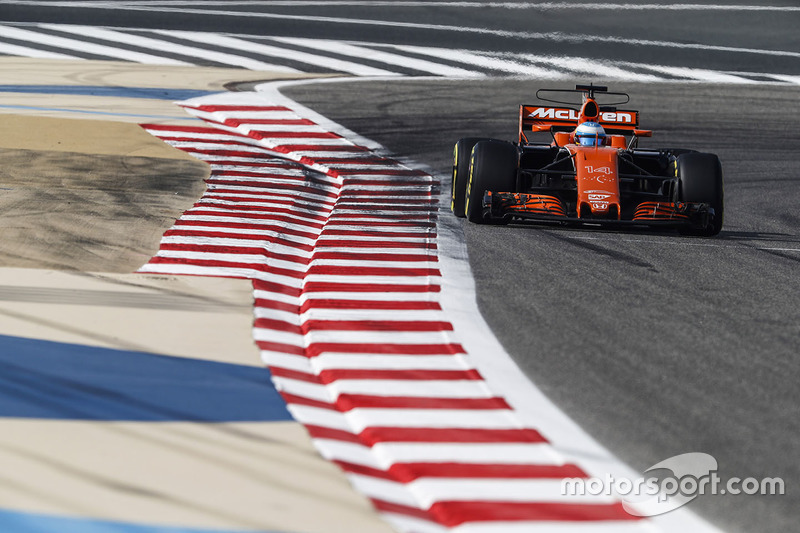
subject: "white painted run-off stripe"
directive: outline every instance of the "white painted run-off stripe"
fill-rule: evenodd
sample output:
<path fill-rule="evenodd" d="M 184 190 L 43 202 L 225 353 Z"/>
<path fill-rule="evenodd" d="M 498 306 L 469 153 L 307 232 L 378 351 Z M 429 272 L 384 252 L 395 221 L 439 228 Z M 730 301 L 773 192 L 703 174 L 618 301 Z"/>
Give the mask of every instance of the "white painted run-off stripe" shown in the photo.
<path fill-rule="evenodd" d="M 194 57 L 216 62 L 226 65 L 236 66 L 253 70 L 275 70 L 283 72 L 296 72 L 295 70 L 277 65 L 256 60 L 246 57 L 199 48 L 191 47 L 168 41 L 90 26 L 80 26 L 53 24 L 41 24 L 41 27 L 87 36 L 98 39 L 130 45 L 148 49 L 156 50 L 189 57 Z M 166 61 L 166 57 L 161 59 Z"/>
<path fill-rule="evenodd" d="M 155 32 L 171 35 L 185 39 L 203 43 L 208 43 L 232 49 L 281 58 L 349 73 L 361 76 L 393 76 L 399 74 L 386 70 L 372 67 L 331 57 L 326 57 L 299 51 L 288 48 L 269 45 L 217 34 L 211 34 L 202 32 L 170 31 L 163 30 Z"/>
<path fill-rule="evenodd" d="M 180 65 L 190 65 L 188 63 L 172 59 L 103 45 L 36 32 L 8 26 L 0 26 L 0 33 L 3 37 L 37 43 L 62 49 L 73 50 L 84 53 L 120 59 L 145 64 Z M 56 26 L 51 29 L 62 29 Z M 42 25 L 46 29 L 50 25 Z M 77 33 L 84 34 L 82 31 Z"/>
<path fill-rule="evenodd" d="M 354 344 L 362 344 L 366 347 L 373 345 L 389 344 L 402 345 L 426 345 L 447 344 L 452 342 L 446 332 L 364 331 L 315 331 L 306 335 L 261 327 L 255 327 L 254 332 L 255 341 L 279 342 L 299 346 L 304 346 L 311 343 Z M 332 278 L 326 276 L 322 280 Z M 278 280 L 278 275 L 273 277 Z"/>
<path fill-rule="evenodd" d="M 753 80 L 747 79 L 740 76 L 722 72 L 704 69 L 640 64 L 636 64 L 635 67 L 649 70 L 680 78 L 684 78 L 706 82 L 719 83 L 746 84 L 753 83 Z M 633 65 L 625 63 L 625 65 Z"/>
<path fill-rule="evenodd" d="M 447 319 L 442 311 L 434 310 L 427 311 L 421 310 L 378 310 L 370 309 L 356 310 L 328 308 L 311 308 L 300 314 L 290 311 L 286 311 L 262 307 L 256 307 L 254 311 L 256 318 L 265 318 L 284 321 L 298 326 L 309 320 L 336 320 L 359 321 L 379 320 L 387 322 L 398 321 L 441 321 Z"/>
<path fill-rule="evenodd" d="M 373 49 L 368 46 L 357 46 L 351 43 L 346 43 L 339 41 L 302 38 L 272 37 L 275 41 L 307 47 L 353 57 L 390 64 L 396 66 L 429 73 L 439 76 L 464 77 L 485 77 L 483 73 L 433 62 L 417 58 L 395 54 Z"/>
<path fill-rule="evenodd" d="M 525 63 L 512 57 L 503 57 L 499 54 L 491 54 L 473 51 L 406 45 L 393 45 L 394 48 L 408 52 L 432 56 L 442 59 L 509 73 L 545 79 L 561 79 L 567 77 L 565 73 L 555 69 L 547 69 Z"/>
<path fill-rule="evenodd" d="M 0 54 L 5 55 L 45 59 L 80 59 L 79 57 L 70 55 L 32 48 L 5 43 L 0 43 Z"/>
<path fill-rule="evenodd" d="M 591 60 L 586 58 L 565 56 L 542 56 L 530 54 L 522 54 L 518 56 L 522 60 L 527 61 L 533 64 L 548 64 L 562 69 L 568 71 L 578 73 L 588 73 L 616 79 L 620 79 L 644 82 L 653 82 L 662 81 L 664 79 L 650 74 L 641 74 L 617 67 L 613 62 Z"/>

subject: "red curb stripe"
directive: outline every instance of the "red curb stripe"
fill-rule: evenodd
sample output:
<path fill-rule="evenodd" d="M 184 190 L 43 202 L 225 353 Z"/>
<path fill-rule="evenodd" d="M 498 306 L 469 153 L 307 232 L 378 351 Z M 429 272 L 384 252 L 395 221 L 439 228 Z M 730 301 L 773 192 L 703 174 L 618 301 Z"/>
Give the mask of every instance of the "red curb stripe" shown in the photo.
<path fill-rule="evenodd" d="M 301 220 L 305 218 L 309 220 L 326 221 L 325 215 L 315 215 L 281 207 L 270 206 L 236 205 L 205 201 L 201 199 L 194 206 L 190 211 L 193 215 L 196 209 L 201 208 L 205 209 L 214 208 L 222 210 L 229 210 L 232 216 L 257 216 L 262 215 L 265 217 L 275 216 L 279 214 L 289 215 L 293 215 Z M 290 201 L 273 201 L 272 204 L 292 206 L 312 211 L 324 211 L 323 209 L 305 205 Z M 261 212 L 252 214 L 248 213 L 236 213 L 239 211 L 250 212 L 248 211 Z M 298 220 L 293 223 L 303 223 Z"/>
<path fill-rule="evenodd" d="M 327 227 L 323 230 L 322 235 L 339 235 L 352 237 L 352 236 L 375 237 L 410 238 L 427 238 L 434 239 L 437 235 L 432 226 L 429 231 L 399 232 L 383 231 L 375 230 L 375 231 L 352 229 L 337 229 L 341 226 L 335 226 L 333 227 Z M 384 247 L 391 247 L 392 241 L 373 241 L 383 243 Z"/>
<path fill-rule="evenodd" d="M 397 355 L 422 356 L 427 355 L 431 356 L 465 354 L 464 348 L 459 344 L 453 343 L 431 344 L 399 344 L 383 343 L 379 344 L 359 343 L 312 343 L 305 347 L 297 345 L 267 341 L 256 341 L 257 346 L 263 350 L 280 352 L 312 358 L 325 353 L 364 354 Z"/>
<path fill-rule="evenodd" d="M 587 504 L 526 502 L 478 501 L 438 501 L 430 507 L 429 511 L 438 522 L 448 527 L 453 527 L 470 522 L 505 521 L 575 521 L 579 522 L 594 521 L 629 521 L 642 519 L 626 512 L 621 503 Z"/>
<path fill-rule="evenodd" d="M 299 172 L 303 172 L 305 167 L 294 162 L 282 159 L 273 158 L 269 159 L 260 158 L 260 161 L 234 161 L 226 159 L 210 160 L 205 161 L 211 165 L 222 167 L 242 167 L 265 168 L 273 168 L 290 170 L 294 170 Z"/>
<path fill-rule="evenodd" d="M 336 440 L 361 444 L 369 447 L 382 443 L 442 443 L 503 444 L 544 444 L 549 442 L 539 432 L 533 429 L 474 429 L 373 427 L 367 428 L 358 434 L 317 425 L 305 425 L 311 437 Z"/>
<path fill-rule="evenodd" d="M 355 320 L 351 321 L 341 320 L 308 320 L 299 325 L 275 319 L 259 318 L 254 321 L 254 327 L 282 331 L 304 335 L 316 331 L 349 331 L 368 332 L 372 331 L 391 332 L 429 332 L 452 331 L 453 327 L 449 322 L 437 321 L 401 321 L 377 320 L 367 321 Z"/>
<path fill-rule="evenodd" d="M 438 262 L 438 255 L 412 254 L 390 254 L 372 253 L 336 252 L 323 252 L 315 252 L 312 257 L 317 260 L 339 260 L 362 261 L 410 262 Z"/>
<path fill-rule="evenodd" d="M 268 112 L 272 111 L 291 112 L 293 113 L 293 110 L 284 106 L 265 106 L 261 105 L 257 106 L 249 105 L 224 105 L 220 104 L 214 105 L 202 105 L 196 106 L 181 104 L 177 104 L 186 109 L 191 109 L 210 113 L 222 111 L 233 112 L 237 112 L 241 111 L 248 112 Z"/>
<path fill-rule="evenodd" d="M 345 411 L 362 408 L 395 408 L 418 409 L 445 409 L 468 410 L 499 410 L 503 409 L 510 410 L 511 408 L 504 399 L 499 397 L 483 398 L 449 398 L 427 397 L 394 397 L 359 395 L 342 394 L 337 398 L 336 407 L 340 410 Z"/>
<path fill-rule="evenodd" d="M 366 310 L 405 310 L 438 311 L 442 309 L 440 303 L 433 301 L 391 301 L 330 299 L 313 299 L 307 300 L 300 305 L 292 304 L 281 301 L 262 298 L 256 298 L 254 304 L 255 308 L 275 309 L 300 314 L 312 309 Z"/>
<path fill-rule="evenodd" d="M 335 461 L 344 471 L 364 475 L 372 476 L 407 483 L 423 478 L 506 479 L 544 479 L 587 478 L 586 473 L 574 464 L 554 465 L 524 464 L 483 464 L 461 463 L 394 463 L 386 470 L 381 470 L 343 461 Z"/>
<path fill-rule="evenodd" d="M 294 119 L 284 118 L 258 118 L 244 119 L 228 118 L 218 124 L 236 128 L 243 126 L 250 128 L 249 135 L 257 136 L 261 130 L 257 128 L 253 128 L 253 126 L 272 126 L 276 125 L 287 126 L 318 126 L 311 120 L 299 118 Z"/>
<path fill-rule="evenodd" d="M 351 152 L 355 154 L 366 153 L 373 153 L 368 148 L 348 143 L 348 144 L 335 145 L 319 144 L 291 144 L 279 145 L 274 149 L 279 150 L 282 152 L 299 152 L 303 151 L 326 152 Z"/>
<path fill-rule="evenodd" d="M 328 282 L 327 282 L 309 282 L 304 285 L 303 292 L 308 293 L 323 292 L 382 293 L 428 293 L 432 292 L 437 293 L 441 291 L 441 286 L 433 284 L 415 285 L 371 283 Z M 258 281 L 256 283 L 260 284 L 262 282 Z"/>
<path fill-rule="evenodd" d="M 335 139 L 341 139 L 346 140 L 342 137 L 334 133 L 321 131 L 284 131 L 252 130 L 249 134 L 250 137 L 259 139 L 280 138 L 306 138 Z M 285 124 L 285 121 L 275 121 L 273 122 L 268 122 L 270 125 Z M 263 121 L 259 124 L 265 124 Z"/>
<path fill-rule="evenodd" d="M 401 277 L 441 277 L 441 273 L 438 269 L 428 268 L 402 268 L 380 267 L 364 267 L 344 266 L 322 265 L 312 265 L 307 271 L 306 276 L 318 275 L 339 276 L 358 276 Z"/>
<path fill-rule="evenodd" d="M 358 369 L 328 369 L 320 371 L 319 374 L 312 374 L 291 369 L 271 366 L 270 370 L 273 376 L 320 384 L 329 384 L 339 380 L 392 380 L 415 381 L 482 381 L 480 374 L 475 369 L 465 370 L 392 370 Z"/>
<path fill-rule="evenodd" d="M 327 409 L 334 411 L 345 412 L 355 409 L 375 408 L 380 409 L 392 408 L 405 409 L 446 409 L 469 410 L 492 410 L 511 409 L 503 398 L 479 398 L 475 399 L 424 397 L 400 397 L 353 395 L 345 394 L 339 395 L 336 401 L 332 403 L 319 400 L 282 392 L 282 396 L 287 403 Z"/>
<path fill-rule="evenodd" d="M 288 224 L 293 224 L 311 229 L 313 226 L 296 221 L 289 220 L 287 225 L 279 225 L 272 223 L 277 221 L 266 218 L 254 219 L 252 220 L 263 220 L 263 222 L 242 222 L 227 220 L 208 220 L 186 219 L 179 219 L 176 223 L 174 227 L 206 227 L 235 230 L 236 229 L 247 230 L 270 231 L 287 235 L 303 236 L 312 239 L 316 238 L 313 233 L 309 237 L 309 232 L 290 228 Z"/>

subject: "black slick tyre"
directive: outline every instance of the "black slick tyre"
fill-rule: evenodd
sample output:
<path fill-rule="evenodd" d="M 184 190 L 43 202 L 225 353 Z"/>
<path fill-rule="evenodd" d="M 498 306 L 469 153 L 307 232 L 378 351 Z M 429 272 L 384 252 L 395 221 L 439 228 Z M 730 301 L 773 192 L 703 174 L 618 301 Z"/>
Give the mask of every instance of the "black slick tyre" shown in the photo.
<path fill-rule="evenodd" d="M 483 199 L 486 191 L 497 192 L 515 192 L 516 186 L 519 157 L 516 146 L 510 142 L 489 140 L 479 142 L 473 147 L 466 196 L 465 213 L 470 222 L 485 223 L 489 222 L 483 215 Z M 506 223 L 510 220 L 506 218 L 501 221 Z"/>
<path fill-rule="evenodd" d="M 465 217 L 466 190 L 469 177 L 469 169 L 472 150 L 475 145 L 479 142 L 488 139 L 476 137 L 461 138 L 454 146 L 453 157 L 453 170 L 451 186 L 451 211 L 458 217 Z"/>
<path fill-rule="evenodd" d="M 676 161 L 676 171 L 678 179 L 678 198 L 679 202 L 696 203 L 707 203 L 714 212 L 713 217 L 705 227 L 696 226 L 682 229 L 681 233 L 686 235 L 703 236 L 713 236 L 718 234 L 722 229 L 724 214 L 724 192 L 722 168 L 718 157 L 713 154 L 694 152 L 680 154 Z"/>

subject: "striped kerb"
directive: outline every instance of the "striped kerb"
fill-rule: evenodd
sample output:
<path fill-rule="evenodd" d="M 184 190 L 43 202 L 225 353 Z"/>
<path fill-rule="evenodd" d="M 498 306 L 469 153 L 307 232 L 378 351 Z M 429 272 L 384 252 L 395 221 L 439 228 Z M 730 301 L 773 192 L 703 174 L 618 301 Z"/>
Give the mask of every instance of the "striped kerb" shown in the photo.
<path fill-rule="evenodd" d="M 647 523 L 628 514 L 617 499 L 603 495 L 563 496 L 562 479 L 587 477 L 583 467 L 567 462 L 535 427 L 526 427 L 498 391 L 489 386 L 472 364 L 440 303 L 442 280 L 437 251 L 438 182 L 431 176 L 360 146 L 281 105 L 232 105 L 211 97 L 183 104 L 188 112 L 206 121 L 207 127 L 144 126 L 149 132 L 212 166 L 206 194 L 164 234 L 159 252 L 141 272 L 235 277 L 253 280 L 255 308 L 254 338 L 292 415 L 306 426 L 320 454 L 339 465 L 351 481 L 399 531 L 439 532 L 446 531 L 644 531 Z"/>

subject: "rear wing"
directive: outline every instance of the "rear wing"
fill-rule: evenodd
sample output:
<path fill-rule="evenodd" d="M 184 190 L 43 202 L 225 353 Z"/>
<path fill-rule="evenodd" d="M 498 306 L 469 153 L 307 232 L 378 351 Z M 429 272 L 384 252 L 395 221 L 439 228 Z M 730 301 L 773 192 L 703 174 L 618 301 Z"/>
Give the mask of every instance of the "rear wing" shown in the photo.
<path fill-rule="evenodd" d="M 577 127 L 581 110 L 568 107 L 554 107 L 530 105 L 520 105 L 519 128 L 520 142 L 527 142 L 526 131 L 572 131 Z M 639 121 L 639 112 L 631 110 L 620 110 L 605 108 L 601 108 L 598 114 L 598 121 L 609 134 L 623 134 L 632 135 L 638 127 Z"/>

